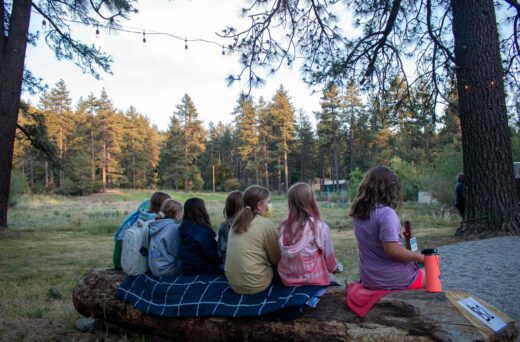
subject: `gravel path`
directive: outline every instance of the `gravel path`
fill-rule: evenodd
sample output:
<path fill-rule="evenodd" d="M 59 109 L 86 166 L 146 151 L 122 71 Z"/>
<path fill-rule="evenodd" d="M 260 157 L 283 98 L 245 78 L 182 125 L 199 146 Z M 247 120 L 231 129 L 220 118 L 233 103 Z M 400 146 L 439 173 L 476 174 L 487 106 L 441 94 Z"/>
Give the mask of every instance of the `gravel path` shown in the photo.
<path fill-rule="evenodd" d="M 443 290 L 448 289 L 458 289 L 476 295 L 507 314 L 516 321 L 518 327 L 520 324 L 520 236 L 512 236 L 465 242 L 444 246 L 438 248 L 441 267 L 441 277 Z"/>

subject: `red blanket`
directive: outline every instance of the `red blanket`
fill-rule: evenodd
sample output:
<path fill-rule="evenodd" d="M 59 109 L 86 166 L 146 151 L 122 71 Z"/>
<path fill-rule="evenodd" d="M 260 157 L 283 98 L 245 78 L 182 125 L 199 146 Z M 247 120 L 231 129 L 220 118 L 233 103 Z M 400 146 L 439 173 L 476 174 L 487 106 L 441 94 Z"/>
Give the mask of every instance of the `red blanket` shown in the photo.
<path fill-rule="evenodd" d="M 371 308 L 384 296 L 389 293 L 394 292 L 393 290 L 371 290 L 364 287 L 361 283 L 357 282 L 353 282 L 348 284 L 347 291 L 347 304 L 351 311 L 355 313 L 358 317 L 365 317 Z"/>

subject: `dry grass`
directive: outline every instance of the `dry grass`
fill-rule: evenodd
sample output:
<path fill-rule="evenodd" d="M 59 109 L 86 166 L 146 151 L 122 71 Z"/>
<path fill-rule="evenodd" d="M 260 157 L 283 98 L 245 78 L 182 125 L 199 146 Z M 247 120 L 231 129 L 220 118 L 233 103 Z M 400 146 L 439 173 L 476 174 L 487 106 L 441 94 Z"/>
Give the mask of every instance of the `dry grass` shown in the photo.
<path fill-rule="evenodd" d="M 93 335 L 75 331 L 72 326 L 79 317 L 72 304 L 72 291 L 78 279 L 92 267 L 111 267 L 114 231 L 126 215 L 137 207 L 140 202 L 151 195 L 151 191 L 132 191 L 120 190 L 81 198 L 54 196 L 25 196 L 10 213 L 11 230 L 0 235 L 0 313 L 0 339 L 7 341 L 27 340 L 34 341 L 59 340 L 93 340 Z M 440 246 L 458 241 L 453 235 L 458 224 L 457 215 L 437 208 L 410 203 L 405 205 L 400 214 L 403 221 L 410 220 L 420 248 Z M 348 208 L 344 205 L 320 203 L 322 216 L 331 228 L 337 257 L 345 265 L 345 272 L 338 276 L 341 283 L 358 279 L 358 262 L 356 241 L 352 231 L 351 219 L 347 219 Z M 222 212 L 225 194 L 188 194 L 171 192 L 174 198 L 182 202 L 195 195 L 205 200 L 214 228 L 222 221 Z M 278 225 L 287 215 L 286 199 L 281 196 L 273 196 L 273 222 Z M 128 340 L 125 336 L 106 334 L 105 340 Z"/>

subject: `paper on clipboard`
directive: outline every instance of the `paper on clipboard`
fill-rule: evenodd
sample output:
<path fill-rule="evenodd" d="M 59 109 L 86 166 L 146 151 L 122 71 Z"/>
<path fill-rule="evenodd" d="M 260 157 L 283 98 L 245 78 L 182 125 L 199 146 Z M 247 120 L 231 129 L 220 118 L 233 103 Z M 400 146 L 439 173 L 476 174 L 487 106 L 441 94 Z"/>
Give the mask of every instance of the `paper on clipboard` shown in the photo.
<path fill-rule="evenodd" d="M 417 251 L 418 251 L 418 246 L 416 237 L 411 237 L 410 240 L 410 250 L 414 252 Z"/>
<path fill-rule="evenodd" d="M 473 298 L 469 297 L 458 301 L 461 306 L 486 325 L 496 332 L 507 326 L 508 324 L 494 314 L 494 313 L 487 309 L 480 303 Z"/>

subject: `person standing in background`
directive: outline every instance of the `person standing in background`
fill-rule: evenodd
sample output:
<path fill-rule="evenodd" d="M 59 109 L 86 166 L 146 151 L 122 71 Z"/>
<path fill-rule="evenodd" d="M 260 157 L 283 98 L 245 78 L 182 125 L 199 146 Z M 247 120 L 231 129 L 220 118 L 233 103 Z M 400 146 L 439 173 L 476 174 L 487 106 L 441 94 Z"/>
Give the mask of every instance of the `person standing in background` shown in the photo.
<path fill-rule="evenodd" d="M 455 206 L 458 210 L 463 220 L 464 220 L 465 206 L 465 188 L 464 175 L 463 173 L 459 173 L 457 177 L 457 182 L 455 188 Z"/>

